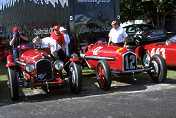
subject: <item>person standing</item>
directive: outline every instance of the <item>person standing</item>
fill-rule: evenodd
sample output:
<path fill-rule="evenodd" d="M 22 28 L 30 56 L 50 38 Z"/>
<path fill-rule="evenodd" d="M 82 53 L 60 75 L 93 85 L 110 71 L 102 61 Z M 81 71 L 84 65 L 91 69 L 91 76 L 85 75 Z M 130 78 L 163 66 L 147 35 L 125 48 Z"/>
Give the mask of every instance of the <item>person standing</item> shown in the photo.
<path fill-rule="evenodd" d="M 66 43 L 65 47 L 66 51 L 66 56 L 69 56 L 69 47 L 68 46 L 70 42 L 70 38 L 68 34 L 64 32 L 67 30 L 63 27 L 60 27 L 60 31 L 61 33 L 64 37 Z"/>
<path fill-rule="evenodd" d="M 112 42 L 114 46 L 125 47 L 126 47 L 127 37 L 128 36 L 125 30 L 121 27 L 120 26 L 120 21 L 114 21 L 110 24 L 112 25 L 112 29 L 110 31 L 109 36 L 109 40 L 108 44 L 109 46 L 111 42 Z"/>
<path fill-rule="evenodd" d="M 18 57 L 19 59 L 19 49 L 18 49 L 20 45 L 27 42 L 28 40 L 28 38 L 23 35 L 25 34 L 21 34 L 19 31 L 18 27 L 14 27 L 13 30 L 13 35 L 11 35 L 9 40 L 10 44 L 9 42 L 10 46 L 14 47 L 12 48 L 13 50 L 13 54 L 15 62 Z"/>
<path fill-rule="evenodd" d="M 54 31 L 52 32 L 50 37 L 55 40 L 56 40 L 57 44 L 56 42 L 56 48 L 54 49 L 57 49 L 58 43 L 62 48 L 61 49 L 57 51 L 58 56 L 60 60 L 62 60 L 65 64 L 67 61 L 67 60 L 65 52 L 65 45 L 66 43 L 64 37 L 59 30 L 61 28 L 57 25 L 54 26 Z M 69 66 L 68 65 L 64 67 L 64 69 L 67 73 L 68 76 L 69 74 Z"/>
<path fill-rule="evenodd" d="M 50 37 L 55 40 L 56 40 L 56 46 L 54 47 L 56 47 L 54 51 L 55 52 L 57 52 L 58 56 L 60 59 L 61 60 L 64 62 L 66 62 L 65 47 L 65 43 L 66 45 L 64 37 L 59 30 L 61 28 L 57 25 L 54 26 L 54 30 L 51 34 Z M 57 51 L 58 47 L 58 43 L 62 48 L 61 49 Z M 53 54 L 56 55 L 56 54 L 57 53 Z"/>
<path fill-rule="evenodd" d="M 66 44 L 64 39 L 64 36 L 61 34 L 61 32 L 59 31 L 60 27 L 57 25 L 54 26 L 54 31 L 51 34 L 50 37 L 58 42 L 56 43 L 56 47 L 57 47 L 57 44 L 59 44 L 62 48 L 63 51 L 65 52 L 65 45 Z M 57 48 L 56 48 L 57 49 Z M 55 51 L 56 51 L 56 50 Z"/>

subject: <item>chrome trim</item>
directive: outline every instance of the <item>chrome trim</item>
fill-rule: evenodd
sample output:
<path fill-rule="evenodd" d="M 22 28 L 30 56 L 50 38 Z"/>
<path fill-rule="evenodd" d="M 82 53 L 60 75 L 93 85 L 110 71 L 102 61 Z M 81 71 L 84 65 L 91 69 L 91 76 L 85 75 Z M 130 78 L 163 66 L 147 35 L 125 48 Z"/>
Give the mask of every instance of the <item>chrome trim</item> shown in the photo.
<path fill-rule="evenodd" d="M 52 73 L 52 78 L 50 79 L 54 79 L 53 71 L 52 62 L 51 60 L 47 59 L 42 59 L 38 60 L 35 64 L 35 69 L 37 69 L 37 63 L 41 61 L 46 61 L 50 62 L 51 66 L 51 67 L 52 71 L 51 69 Z M 38 75 L 36 70 L 36 72 L 36 78 Z M 46 81 L 45 79 L 44 81 Z"/>
<path fill-rule="evenodd" d="M 34 64 L 30 62 L 31 63 L 27 63 L 25 66 L 25 70 L 26 72 L 31 73 L 36 69 Z M 34 70 L 31 72 L 29 72 L 26 70 L 26 66 L 29 64 L 33 64 L 34 66 Z"/>
<path fill-rule="evenodd" d="M 26 66 L 26 63 L 24 63 L 20 61 L 16 60 L 18 61 L 15 62 L 21 65 Z"/>
<path fill-rule="evenodd" d="M 140 69 L 133 70 L 121 71 L 115 71 L 117 72 L 111 71 L 112 74 L 123 74 L 132 73 L 130 74 L 134 73 L 145 72 L 149 71 L 153 69 L 151 66 L 150 68 Z"/>
<path fill-rule="evenodd" d="M 137 58 L 136 53 L 129 50 L 127 52 L 123 54 L 123 67 L 122 71 L 124 71 L 124 56 L 129 53 L 131 53 L 135 55 L 136 57 L 136 68 L 137 66 Z"/>
<path fill-rule="evenodd" d="M 62 69 L 60 69 L 61 71 L 64 67 L 64 62 L 61 60 L 56 60 L 54 63 L 54 64 L 53 68 L 57 70 L 55 67 L 55 64 L 59 61 L 61 63 L 63 63 L 63 65 Z M 59 70 L 58 69 L 58 71 L 59 71 Z"/>
<path fill-rule="evenodd" d="M 92 56 L 88 56 L 84 54 L 80 54 L 80 58 L 81 57 L 85 59 L 99 60 L 105 59 L 106 60 L 115 61 L 116 59 L 117 58 L 104 57 Z"/>

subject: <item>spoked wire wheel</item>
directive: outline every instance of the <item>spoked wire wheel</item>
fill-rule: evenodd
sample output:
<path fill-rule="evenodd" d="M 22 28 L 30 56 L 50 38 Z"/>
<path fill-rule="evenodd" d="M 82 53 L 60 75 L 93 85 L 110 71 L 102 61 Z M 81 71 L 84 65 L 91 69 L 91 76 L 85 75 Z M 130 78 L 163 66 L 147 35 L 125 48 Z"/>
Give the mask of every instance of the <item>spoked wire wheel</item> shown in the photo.
<path fill-rule="evenodd" d="M 111 75 L 111 71 L 108 63 L 106 60 L 102 60 L 98 61 L 98 62 L 96 70 L 96 74 L 98 83 L 101 89 L 105 90 L 109 90 L 111 86 L 112 79 Z"/>

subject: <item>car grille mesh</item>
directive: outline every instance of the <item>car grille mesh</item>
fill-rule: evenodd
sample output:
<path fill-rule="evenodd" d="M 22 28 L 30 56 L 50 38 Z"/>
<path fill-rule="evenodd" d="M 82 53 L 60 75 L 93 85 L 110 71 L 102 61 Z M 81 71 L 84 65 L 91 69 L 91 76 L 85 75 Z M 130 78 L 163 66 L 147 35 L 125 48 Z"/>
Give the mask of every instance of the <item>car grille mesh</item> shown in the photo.
<path fill-rule="evenodd" d="M 36 63 L 36 68 L 37 80 L 40 81 L 47 81 L 52 79 L 52 69 L 51 62 L 48 60 L 41 60 Z"/>

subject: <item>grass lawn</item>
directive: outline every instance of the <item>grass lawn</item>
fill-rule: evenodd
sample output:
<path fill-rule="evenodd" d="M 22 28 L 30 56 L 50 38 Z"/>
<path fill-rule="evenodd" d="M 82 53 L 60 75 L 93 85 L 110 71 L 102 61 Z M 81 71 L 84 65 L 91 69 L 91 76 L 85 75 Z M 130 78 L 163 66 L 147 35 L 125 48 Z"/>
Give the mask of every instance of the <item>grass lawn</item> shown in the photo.
<path fill-rule="evenodd" d="M 0 103 L 3 97 L 3 99 L 4 99 L 8 98 L 6 99 L 9 99 L 9 93 L 8 88 L 6 82 L 7 84 L 7 73 L 6 69 L 5 64 L 0 61 Z"/>

